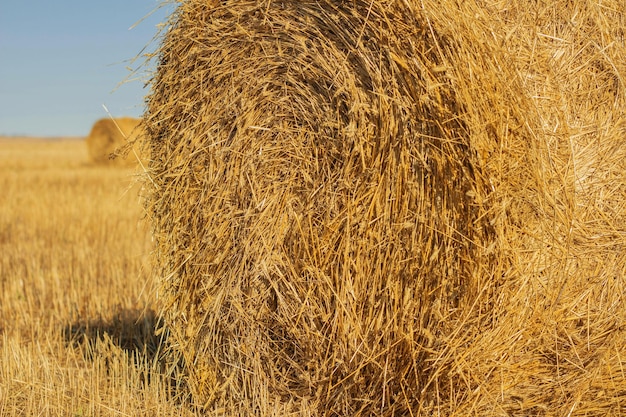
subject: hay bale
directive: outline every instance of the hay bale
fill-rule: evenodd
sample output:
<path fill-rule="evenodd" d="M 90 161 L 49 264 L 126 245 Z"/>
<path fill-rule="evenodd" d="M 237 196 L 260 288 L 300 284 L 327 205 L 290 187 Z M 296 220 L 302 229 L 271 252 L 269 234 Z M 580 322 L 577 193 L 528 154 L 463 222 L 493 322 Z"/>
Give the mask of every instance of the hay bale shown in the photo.
<path fill-rule="evenodd" d="M 99 164 L 107 164 L 125 166 L 135 166 L 137 163 L 137 156 L 130 148 L 134 142 L 144 134 L 141 125 L 141 119 L 126 117 L 112 119 L 108 118 L 100 119 L 94 123 L 89 135 L 86 139 L 86 143 L 89 156 L 92 162 Z"/>
<path fill-rule="evenodd" d="M 324 414 L 405 414 L 431 398 L 429 362 L 434 339 L 469 296 L 479 291 L 473 286 L 491 231 L 476 197 L 487 194 L 469 139 L 441 50 L 450 46 L 435 33 L 413 3 L 319 1 L 233 2 L 184 1 L 180 6 L 163 43 L 146 115 L 154 192 L 150 203 L 157 249 L 157 260 L 163 279 L 166 322 L 186 360 L 191 388 L 199 404 L 258 415 L 308 409 Z"/>
<path fill-rule="evenodd" d="M 532 1 L 532 5 L 472 1 L 208 1 L 182 1 L 163 43 L 146 115 L 151 162 L 149 211 L 153 220 L 156 261 L 162 280 L 165 319 L 177 348 L 185 356 L 190 387 L 198 404 L 235 415 L 619 415 L 626 400 L 626 260 L 626 146 L 625 48 L 623 34 L 626 3 Z"/>
<path fill-rule="evenodd" d="M 541 415 L 621 415 L 626 401 L 626 375 L 623 371 L 626 339 L 626 316 L 626 205 L 626 97 L 624 90 L 626 51 L 622 30 L 626 17 L 626 3 L 614 1 L 600 4 L 592 1 L 568 2 L 542 1 L 486 4 L 472 0 L 463 2 L 425 2 L 433 27 L 455 39 L 451 57 L 456 94 L 463 98 L 472 145 L 482 157 L 481 171 L 493 188 L 488 202 L 496 236 L 498 260 L 492 267 L 499 283 L 489 302 L 490 325 L 476 321 L 468 312 L 468 320 L 458 324 L 458 330 L 443 335 L 444 348 L 437 354 L 441 374 L 447 375 L 450 393 L 441 400 L 450 415 Z"/>

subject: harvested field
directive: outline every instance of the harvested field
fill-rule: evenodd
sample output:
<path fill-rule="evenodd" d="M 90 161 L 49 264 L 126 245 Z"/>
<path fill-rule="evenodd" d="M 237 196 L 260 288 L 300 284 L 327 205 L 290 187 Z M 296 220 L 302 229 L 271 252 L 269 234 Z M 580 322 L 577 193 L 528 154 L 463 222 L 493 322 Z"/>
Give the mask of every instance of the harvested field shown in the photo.
<path fill-rule="evenodd" d="M 145 116 L 148 169 L 142 187 L 148 198 L 142 210 L 135 168 L 111 169 L 88 161 L 84 141 L 0 138 L 0 412 L 1 416 L 205 416 L 625 416 L 626 395 L 626 120 L 624 95 L 626 4 L 620 1 L 493 2 L 477 1 L 214 1 L 182 0 L 163 36 Z M 152 233 L 140 221 L 147 215 Z"/>
<path fill-rule="evenodd" d="M 175 370 L 168 368 L 161 354 L 162 336 L 155 335 L 157 306 L 149 259 L 151 247 L 149 232 L 143 223 L 134 169 L 113 169 L 88 163 L 83 140 L 12 138 L 0 138 L 0 293 L 0 416 L 5 417 L 32 416 L 146 416 L 190 416 L 194 415 L 170 378 Z"/>

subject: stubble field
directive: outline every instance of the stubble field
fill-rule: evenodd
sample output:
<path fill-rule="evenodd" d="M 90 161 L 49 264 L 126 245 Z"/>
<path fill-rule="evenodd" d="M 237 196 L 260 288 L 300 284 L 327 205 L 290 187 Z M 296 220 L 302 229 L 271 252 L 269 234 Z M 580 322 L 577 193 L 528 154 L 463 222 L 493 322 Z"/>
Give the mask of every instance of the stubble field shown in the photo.
<path fill-rule="evenodd" d="M 320 416 L 624 416 L 626 400 L 626 125 L 624 1 L 580 2 L 391 2 L 414 6 L 420 22 L 449 41 L 420 45 L 442 56 L 426 65 L 419 51 L 405 59 L 385 48 L 360 49 L 365 38 L 387 40 L 408 25 L 372 24 L 386 2 L 382 2 L 307 2 L 329 27 L 320 32 L 335 34 L 335 20 L 348 22 L 350 44 L 334 60 L 307 45 L 315 36 L 292 37 L 291 19 L 306 19 L 298 2 L 243 2 L 236 20 L 227 8 L 208 8 L 214 2 L 185 1 L 190 18 L 182 27 L 189 29 L 162 49 L 163 58 L 160 77 L 152 81 L 146 116 L 151 150 L 147 209 L 154 220 L 155 262 L 151 270 L 151 235 L 144 215 L 138 171 L 127 168 L 108 168 L 88 163 L 85 142 L 75 140 L 0 139 L 0 416 L 193 416 L 195 404 L 211 415 Z M 355 50 L 371 57 L 377 88 L 363 88 L 359 101 L 333 95 L 310 101 L 301 91 L 267 96 L 268 86 L 299 85 L 315 90 L 322 84 L 335 87 L 338 71 L 325 69 L 328 62 L 347 63 Z M 428 198 L 430 172 L 459 155 L 472 163 L 451 172 L 475 172 L 469 189 L 455 187 L 452 174 L 431 182 L 436 191 Z M 367 118 L 350 124 L 311 110 L 307 122 L 291 107 L 294 102 L 325 104 L 339 115 L 358 102 Z M 379 161 L 394 161 L 396 152 L 379 158 L 379 149 L 404 151 L 427 137 L 433 139 L 431 152 L 407 152 L 402 170 L 380 167 Z M 408 195 L 402 187 L 412 178 L 419 185 L 405 203 L 421 202 L 397 220 L 396 195 Z M 397 79 L 416 83 L 401 94 L 389 95 L 381 62 Z M 459 126 L 427 136 L 414 122 L 432 119 L 433 126 L 459 118 Z M 158 299 L 164 304 L 171 338 L 157 332 Z M 303 69 L 295 80 L 263 75 L 280 67 Z M 418 109 L 392 112 L 380 104 L 392 96 Z M 288 141 L 322 125 L 329 129 L 300 142 L 313 145 L 301 149 Z M 473 210 L 453 212 L 438 220 L 442 198 Z M 362 167 L 364 173 L 386 173 L 385 182 L 363 176 L 341 177 L 349 168 Z M 443 105 L 459 110 L 452 118 L 420 111 Z M 439 152 L 438 142 L 463 139 L 459 152 Z M 211 19 L 233 30 L 229 39 L 222 30 L 200 30 Z M 444 267 L 449 259 L 451 266 L 475 263 L 466 275 Z M 225 81 L 206 87 L 221 64 Z M 357 65 L 345 73 L 348 81 L 367 66 Z M 338 16 L 338 3 L 360 7 Z M 305 75 L 316 66 L 325 76 L 310 80 Z M 468 224 L 484 227 L 485 235 L 471 235 Z M 354 134 L 351 126 L 363 126 L 373 137 Z M 275 40 L 275 27 L 285 31 L 285 45 Z M 299 68 L 284 50 L 299 50 Z M 187 369 L 171 352 L 186 353 Z M 465 240 L 477 251 L 456 251 Z M 371 268 L 389 258 L 394 268 Z M 245 14 L 251 21 L 244 31 L 238 19 Z M 281 21 L 287 3 L 294 12 Z M 372 258 L 354 262 L 362 253 L 372 253 Z M 372 271 L 384 271 L 372 286 Z M 318 198 L 325 186 L 329 204 Z M 370 233 L 379 221 L 381 234 Z M 344 202 L 359 202 L 350 211 Z M 230 89 L 233 84 L 257 88 Z M 177 63 L 191 63 L 183 72 Z M 210 33 L 215 39 L 195 38 Z"/>
<path fill-rule="evenodd" d="M 143 217 L 136 172 L 132 169 L 115 169 L 89 164 L 84 141 L 77 140 L 2 139 L 0 147 L 0 416 L 154 416 L 185 415 L 190 412 L 176 385 L 175 366 L 169 366 L 161 349 L 163 336 L 155 336 L 155 285 L 149 269 L 150 237 Z"/>

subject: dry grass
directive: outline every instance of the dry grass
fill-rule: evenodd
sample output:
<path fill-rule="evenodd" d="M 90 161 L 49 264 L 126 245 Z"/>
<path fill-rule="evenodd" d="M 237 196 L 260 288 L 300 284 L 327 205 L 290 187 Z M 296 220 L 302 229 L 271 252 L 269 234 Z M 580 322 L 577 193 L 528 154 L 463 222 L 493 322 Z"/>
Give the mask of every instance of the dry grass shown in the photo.
<path fill-rule="evenodd" d="M 152 163 L 148 185 L 168 325 L 188 364 L 188 379 L 196 401 L 210 410 L 241 415 L 572 415 L 625 415 L 626 305 L 626 195 L 625 4 L 619 1 L 533 2 L 461 1 L 252 1 L 230 2 L 183 0 L 163 43 L 146 116 Z"/>
<path fill-rule="evenodd" d="M 194 416 L 193 402 L 204 407 L 205 415 L 326 416 L 622 416 L 626 415 L 626 97 L 624 93 L 626 5 L 623 1 L 476 1 L 260 1 L 182 1 L 181 25 L 167 35 L 147 115 L 153 161 L 149 177 L 158 273 L 151 272 L 149 233 L 139 224 L 142 214 L 132 169 L 112 170 L 88 164 L 84 141 L 0 140 L 0 416 Z M 157 287 L 161 287 L 173 350 L 156 334 Z M 186 356 L 185 375 L 172 356 L 178 350 Z"/>
<path fill-rule="evenodd" d="M 149 264 L 150 239 L 140 220 L 142 215 L 132 170 L 110 170 L 88 164 L 84 141 L 4 139 L 0 141 L 0 294 L 0 416 L 183 416 L 192 414 L 177 398 L 175 383 L 167 377 L 167 362 L 159 351 L 162 345 L 159 337 L 155 336 L 155 302 Z"/>
<path fill-rule="evenodd" d="M 273 5 L 250 2 L 213 9 L 204 2 L 183 2 L 177 24 L 168 34 L 149 106 L 153 177 L 156 188 L 152 205 L 160 265 L 168 278 L 164 284 L 168 320 L 189 366 L 193 393 L 209 407 L 243 406 L 231 413 L 266 413 L 271 406 L 299 409 L 301 402 L 313 402 L 311 408 L 339 414 L 404 413 L 427 400 L 431 373 L 426 363 L 430 345 L 470 294 L 480 291 L 476 280 L 493 233 L 474 196 L 483 196 L 488 188 L 477 169 L 478 157 L 469 147 L 468 131 L 460 118 L 460 106 L 443 69 L 443 59 L 431 45 L 449 43 L 426 27 L 406 7 L 328 2 L 285 2 Z M 406 400 L 398 396 L 405 387 Z"/>

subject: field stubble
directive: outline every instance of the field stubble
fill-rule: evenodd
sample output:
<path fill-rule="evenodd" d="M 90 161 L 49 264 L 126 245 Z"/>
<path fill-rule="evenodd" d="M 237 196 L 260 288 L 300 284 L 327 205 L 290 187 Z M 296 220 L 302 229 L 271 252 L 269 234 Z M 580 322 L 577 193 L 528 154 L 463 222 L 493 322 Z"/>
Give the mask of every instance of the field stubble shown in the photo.
<path fill-rule="evenodd" d="M 84 142 L 76 140 L 3 140 L 0 145 L 0 328 L 0 415 L 87 416 L 186 415 L 186 408 L 181 408 L 171 374 L 177 368 L 168 368 L 161 350 L 161 337 L 156 335 L 155 295 L 149 267 L 150 237 L 142 218 L 138 189 L 132 169 L 109 169 L 88 164 Z"/>

